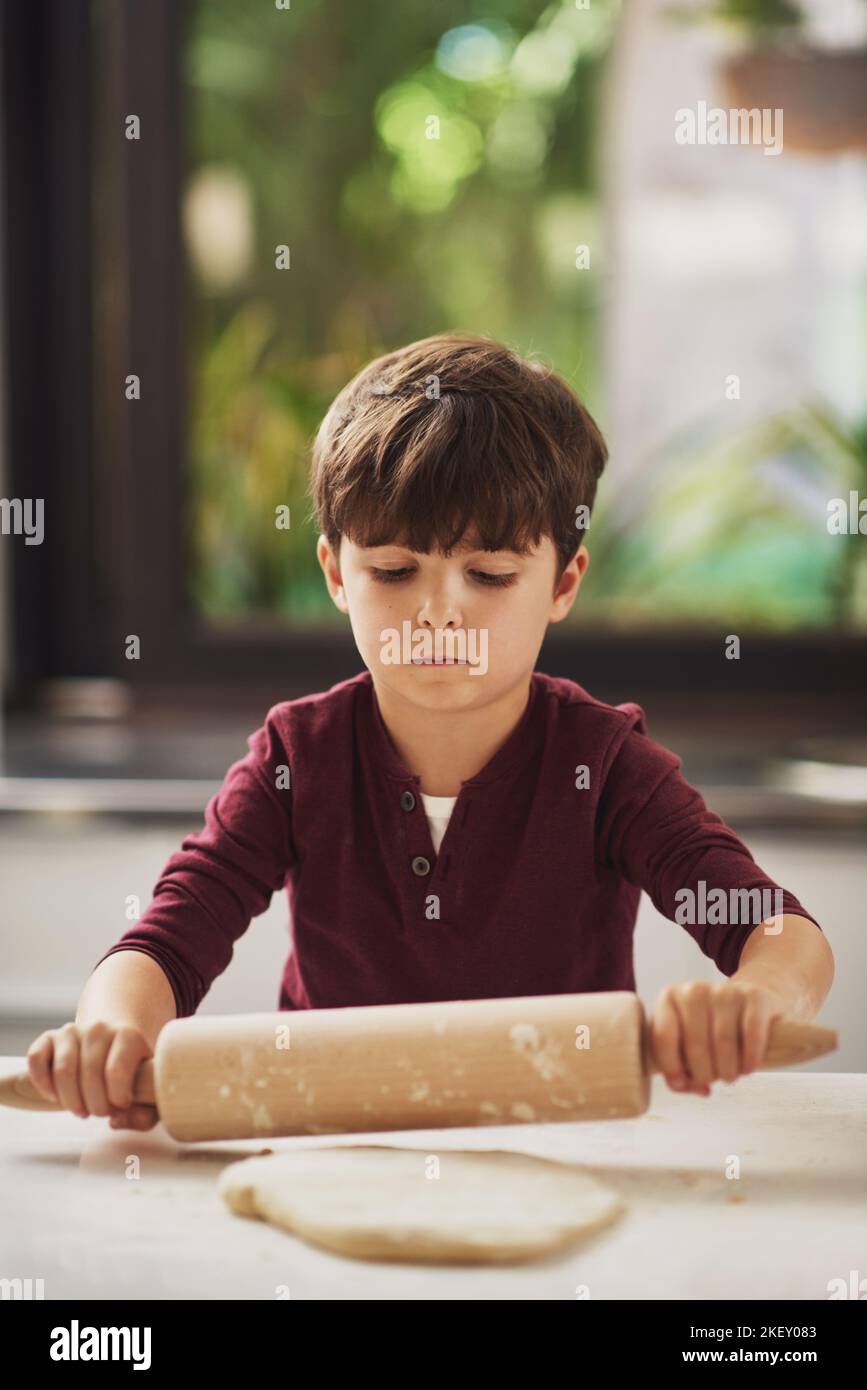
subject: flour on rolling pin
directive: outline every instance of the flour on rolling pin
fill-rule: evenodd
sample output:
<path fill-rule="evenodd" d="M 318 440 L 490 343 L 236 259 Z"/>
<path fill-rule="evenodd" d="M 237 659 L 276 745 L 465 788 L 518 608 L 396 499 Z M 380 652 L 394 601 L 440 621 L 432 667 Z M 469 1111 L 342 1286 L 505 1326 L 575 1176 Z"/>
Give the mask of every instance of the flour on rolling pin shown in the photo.
<path fill-rule="evenodd" d="M 533 996 L 358 1007 L 174 1020 L 162 1030 L 154 1063 L 159 1113 L 170 1135 L 181 1140 L 330 1134 L 630 1117 L 645 1111 L 650 1090 L 642 1059 L 642 1007 L 635 994 L 618 992 L 583 995 Z"/>

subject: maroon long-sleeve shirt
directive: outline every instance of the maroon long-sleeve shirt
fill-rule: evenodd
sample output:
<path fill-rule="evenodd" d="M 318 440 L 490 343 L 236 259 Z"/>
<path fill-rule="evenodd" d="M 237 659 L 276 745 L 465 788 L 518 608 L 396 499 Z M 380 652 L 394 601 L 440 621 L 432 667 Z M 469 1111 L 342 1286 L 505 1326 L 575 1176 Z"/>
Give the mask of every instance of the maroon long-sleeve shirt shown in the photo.
<path fill-rule="evenodd" d="M 192 1014 L 232 956 L 233 944 L 284 885 L 289 899 L 291 944 L 277 1007 L 291 1009 L 607 990 L 634 990 L 633 935 L 641 889 L 673 921 L 683 920 L 679 890 L 691 889 L 699 906 L 712 890 L 765 889 L 777 911 L 776 884 L 758 866 L 745 846 L 680 773 L 681 758 L 648 737 L 643 709 L 635 703 L 608 706 L 571 680 L 533 672 L 526 711 L 505 743 L 477 775 L 464 782 L 437 855 L 420 798 L 420 779 L 404 766 L 384 725 L 368 670 L 324 692 L 274 705 L 204 811 L 205 828 L 187 836 L 162 871 L 146 914 L 105 955 L 131 947 L 155 958 L 171 982 L 179 1016 Z M 735 972 L 745 940 L 763 917 L 734 910 L 725 924 L 682 923 L 725 976 Z M 782 890 L 782 911 L 813 918 L 791 893 Z"/>

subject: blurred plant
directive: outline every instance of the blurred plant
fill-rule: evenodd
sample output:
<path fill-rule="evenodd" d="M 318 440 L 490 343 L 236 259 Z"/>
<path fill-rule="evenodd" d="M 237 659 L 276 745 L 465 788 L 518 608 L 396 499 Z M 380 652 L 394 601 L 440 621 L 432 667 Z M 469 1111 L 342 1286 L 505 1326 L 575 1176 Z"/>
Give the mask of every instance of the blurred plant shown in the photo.
<path fill-rule="evenodd" d="M 688 23 L 717 23 L 759 45 L 777 37 L 795 33 L 804 26 L 805 19 L 801 6 L 794 0 L 709 0 L 704 4 L 680 3 L 671 5 L 667 12 L 672 18 Z"/>
<path fill-rule="evenodd" d="M 867 499 L 867 419 L 853 425 L 826 403 L 811 401 L 797 408 L 776 413 L 733 434 L 719 434 L 707 443 L 707 422 L 689 427 L 664 448 L 665 464 L 649 459 L 642 481 L 608 503 L 587 534 L 591 561 L 587 582 L 587 604 L 612 602 L 633 617 L 652 618 L 658 611 L 669 618 L 675 609 L 705 625 L 710 618 L 750 625 L 786 627 L 832 623 L 849 628 L 867 626 L 867 550 L 860 532 L 830 535 L 827 524 L 829 499 L 854 489 Z"/>
<path fill-rule="evenodd" d="M 867 499 L 867 416 L 852 424 L 838 412 L 827 406 L 810 405 L 795 420 L 795 433 L 800 435 L 806 446 L 829 461 L 833 458 L 836 465 L 832 472 L 841 490 L 855 490 L 862 500 Z M 865 579 L 865 548 L 860 530 L 856 529 L 836 538 L 842 554 L 832 589 L 834 619 L 841 623 L 864 622 L 866 614 L 856 607 L 860 595 L 859 580 Z"/>
<path fill-rule="evenodd" d="M 616 31 L 620 0 L 597 0 L 585 11 L 569 0 L 488 0 L 483 17 L 468 23 L 459 4 L 403 6 L 396 16 L 336 0 L 301 6 L 290 24 L 279 11 L 226 0 L 191 0 L 185 6 L 186 191 L 184 228 L 189 267 L 190 375 L 189 438 L 191 591 L 198 608 L 212 620 L 244 621 L 252 614 L 324 621 L 335 616 L 315 556 L 305 491 L 310 442 L 333 396 L 366 361 L 394 346 L 449 328 L 487 334 L 580 372 L 578 388 L 592 410 L 599 392 L 598 319 L 605 267 L 604 238 L 595 236 L 593 268 L 576 272 L 575 245 L 592 240 L 597 227 L 601 91 L 605 58 Z M 275 246 L 291 248 L 291 271 L 275 271 Z M 274 507 L 291 507 L 290 531 L 274 528 Z"/>
<path fill-rule="evenodd" d="M 295 363 L 280 338 L 273 309 L 256 301 L 243 304 L 225 326 L 210 339 L 195 363 L 189 446 L 195 502 L 191 530 L 193 595 L 200 610 L 213 621 L 242 615 L 281 614 L 297 620 L 328 615 L 328 605 L 321 600 L 322 580 L 314 554 L 315 537 L 309 525 L 305 495 L 310 442 L 327 402 L 315 380 L 318 363 Z M 289 528 L 277 527 L 278 508 L 289 508 Z"/>

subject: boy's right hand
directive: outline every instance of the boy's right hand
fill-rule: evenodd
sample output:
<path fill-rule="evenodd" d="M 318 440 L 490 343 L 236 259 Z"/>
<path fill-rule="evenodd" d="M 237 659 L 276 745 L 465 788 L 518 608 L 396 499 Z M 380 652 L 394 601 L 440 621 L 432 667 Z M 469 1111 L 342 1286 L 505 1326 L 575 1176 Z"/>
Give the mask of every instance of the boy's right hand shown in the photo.
<path fill-rule="evenodd" d="M 111 1128 L 151 1129 L 160 1118 L 154 1105 L 133 1102 L 133 1080 L 141 1062 L 153 1056 L 152 1048 L 145 1037 L 131 1026 L 118 1026 L 101 1020 L 84 1025 L 68 1023 L 59 1028 L 43 1032 L 31 1045 L 27 1053 L 29 1075 L 36 1089 L 46 1098 L 83 1118 L 89 1115 L 110 1116 Z"/>

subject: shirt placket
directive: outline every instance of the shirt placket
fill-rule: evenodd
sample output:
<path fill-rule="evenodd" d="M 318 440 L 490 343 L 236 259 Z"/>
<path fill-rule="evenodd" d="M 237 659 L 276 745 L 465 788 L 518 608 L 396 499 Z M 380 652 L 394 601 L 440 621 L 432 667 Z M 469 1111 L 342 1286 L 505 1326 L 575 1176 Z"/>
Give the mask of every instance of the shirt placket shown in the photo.
<path fill-rule="evenodd" d="M 458 795 L 438 855 L 434 849 L 432 837 L 420 793 L 420 777 L 413 777 L 400 784 L 397 796 L 404 827 L 404 854 L 415 906 L 420 907 L 431 893 L 439 895 L 448 884 L 449 917 L 455 909 L 459 893 L 458 870 L 466 843 L 464 833 L 471 797 L 464 790 Z M 453 827 L 460 839 L 456 853 Z"/>

